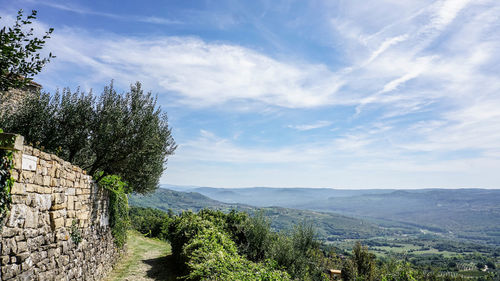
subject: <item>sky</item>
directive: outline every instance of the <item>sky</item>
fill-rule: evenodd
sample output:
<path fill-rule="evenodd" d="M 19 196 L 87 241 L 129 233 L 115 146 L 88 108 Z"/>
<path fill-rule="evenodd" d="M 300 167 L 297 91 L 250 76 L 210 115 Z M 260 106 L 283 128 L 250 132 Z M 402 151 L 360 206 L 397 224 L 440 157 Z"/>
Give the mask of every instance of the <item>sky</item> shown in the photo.
<path fill-rule="evenodd" d="M 272 187 L 395 188 L 500 188 L 500 2 L 496 0 L 444 0 L 401 1 L 317 0 L 194 1 L 188 0 L 114 1 L 0 0 L 0 25 L 11 24 L 18 9 L 39 11 L 34 30 L 40 35 L 50 27 L 56 29 L 42 51 L 57 55 L 35 79 L 49 93 L 66 87 L 99 93 L 111 82 L 124 93 L 131 84 L 140 81 L 144 89 L 158 96 L 159 105 L 167 114 L 178 149 L 168 160 L 167 168 L 160 181 L 166 184 L 223 187 L 267 186 Z"/>

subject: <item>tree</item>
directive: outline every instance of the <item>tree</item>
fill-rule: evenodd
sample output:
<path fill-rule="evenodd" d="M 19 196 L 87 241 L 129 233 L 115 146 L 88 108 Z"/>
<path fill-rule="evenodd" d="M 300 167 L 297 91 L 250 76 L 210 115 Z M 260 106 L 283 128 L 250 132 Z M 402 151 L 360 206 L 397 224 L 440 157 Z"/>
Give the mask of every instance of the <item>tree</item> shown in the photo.
<path fill-rule="evenodd" d="M 0 31 L 0 91 L 6 91 L 12 88 L 21 88 L 33 79 L 31 77 L 41 71 L 45 64 L 49 62 L 51 58 L 56 58 L 50 53 L 46 58 L 41 58 L 39 51 L 43 48 L 46 39 L 50 38 L 50 34 L 53 32 L 53 28 L 49 29 L 41 39 L 33 36 L 34 29 L 29 27 L 32 23 L 32 20 L 36 19 L 37 11 L 33 10 L 29 16 L 23 19 L 23 10 L 19 10 L 17 15 L 15 24 L 11 27 L 3 27 Z"/>
<path fill-rule="evenodd" d="M 149 93 L 144 93 L 138 81 L 126 94 L 118 94 L 111 83 L 98 98 L 91 93 L 72 92 L 67 88 L 61 94 L 57 93 L 53 96 L 48 93 L 42 93 L 26 99 L 17 110 L 0 117 L 0 122 L 6 131 L 22 134 L 27 142 L 52 153 L 85 169 L 98 181 L 108 175 L 119 175 L 135 192 L 144 193 L 153 191 L 157 188 L 159 179 L 165 169 L 168 156 L 174 153 L 176 146 L 169 127 L 167 116 L 156 104 L 156 99 Z"/>
<path fill-rule="evenodd" d="M 342 270 L 342 280 L 348 281 L 353 280 L 364 280 L 369 281 L 375 279 L 375 256 L 369 252 L 366 246 L 362 246 L 358 240 L 353 248 L 352 255 L 349 259 L 345 261 Z"/>

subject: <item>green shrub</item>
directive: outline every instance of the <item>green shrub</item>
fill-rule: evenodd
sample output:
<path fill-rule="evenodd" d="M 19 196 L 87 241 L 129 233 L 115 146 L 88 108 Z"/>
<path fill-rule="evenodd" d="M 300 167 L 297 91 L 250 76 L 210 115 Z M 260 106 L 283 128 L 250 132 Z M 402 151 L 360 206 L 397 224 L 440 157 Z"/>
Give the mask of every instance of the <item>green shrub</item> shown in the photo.
<path fill-rule="evenodd" d="M 131 207 L 129 210 L 129 216 L 132 228 L 149 237 L 154 237 L 162 239 L 166 239 L 167 238 L 162 236 L 162 229 L 164 224 L 168 223 L 169 219 L 169 215 L 161 210 L 149 208 L 135 207 Z"/>
<path fill-rule="evenodd" d="M 13 185 L 14 181 L 11 177 L 11 170 L 13 166 L 13 162 L 12 158 L 13 156 L 11 151 L 5 150 L 0 149 L 0 231 L 4 220 L 10 208 L 11 200 L 11 196 L 10 192 Z"/>
<path fill-rule="evenodd" d="M 130 223 L 128 213 L 129 213 L 128 206 L 128 201 L 127 194 L 129 190 L 126 183 L 121 180 L 121 177 L 114 175 L 109 175 L 102 178 L 99 184 L 101 187 L 109 191 L 109 195 L 110 203 L 109 201 L 110 224 L 112 230 L 112 234 L 115 240 L 116 245 L 121 247 L 125 244 L 127 236 L 127 232 Z"/>
<path fill-rule="evenodd" d="M 0 149 L 0 232 L 5 218 L 6 218 L 7 214 L 10 209 L 11 199 L 11 191 L 14 181 L 11 176 L 11 170 L 13 167 L 13 153 L 12 151 Z M 4 132 L 0 129 L 0 134 Z"/>
<path fill-rule="evenodd" d="M 236 225 L 244 216 L 238 216 L 234 213 L 228 216 L 221 212 L 205 210 L 197 214 L 190 212 L 185 212 L 173 218 L 168 225 L 168 232 L 167 236 L 172 246 L 172 251 L 175 258 L 184 269 L 188 280 L 265 280 L 273 280 L 278 281 L 291 280 L 286 272 L 276 269 L 276 263 L 272 261 L 268 261 L 261 263 L 256 263 L 246 259 L 238 253 L 238 247 L 232 239 L 234 233 L 230 233 L 227 229 L 237 229 Z"/>

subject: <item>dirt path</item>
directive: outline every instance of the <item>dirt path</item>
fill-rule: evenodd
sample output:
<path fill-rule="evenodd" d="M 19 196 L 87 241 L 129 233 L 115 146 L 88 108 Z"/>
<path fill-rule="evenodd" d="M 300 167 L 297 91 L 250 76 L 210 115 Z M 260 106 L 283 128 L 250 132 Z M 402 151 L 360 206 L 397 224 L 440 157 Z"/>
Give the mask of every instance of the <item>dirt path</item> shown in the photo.
<path fill-rule="evenodd" d="M 172 263 L 169 261 L 170 257 L 171 249 L 168 243 L 154 239 L 146 238 L 136 232 L 130 232 L 127 241 L 127 253 L 118 263 L 114 270 L 111 272 L 106 281 L 154 281 L 164 280 L 168 281 L 173 280 L 177 280 L 172 268 L 171 267 Z"/>

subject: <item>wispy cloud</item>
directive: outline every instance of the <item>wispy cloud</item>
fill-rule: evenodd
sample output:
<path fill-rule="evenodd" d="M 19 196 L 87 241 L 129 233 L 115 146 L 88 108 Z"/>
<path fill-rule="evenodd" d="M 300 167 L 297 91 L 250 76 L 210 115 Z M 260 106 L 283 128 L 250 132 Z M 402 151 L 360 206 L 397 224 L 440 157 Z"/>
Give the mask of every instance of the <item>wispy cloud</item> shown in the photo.
<path fill-rule="evenodd" d="M 288 125 L 289 128 L 292 128 L 301 131 L 306 131 L 320 128 L 327 127 L 333 124 L 333 122 L 329 121 L 322 120 L 314 123 L 309 124 L 293 125 Z"/>
<path fill-rule="evenodd" d="M 336 93 L 343 82 L 337 80 L 335 74 L 324 65 L 297 63 L 280 61 L 250 49 L 235 45 L 216 43 L 210 43 L 194 37 L 175 37 L 133 38 L 106 34 L 101 37 L 95 34 L 88 34 L 81 30 L 64 29 L 57 32 L 49 42 L 47 48 L 56 53 L 58 58 L 51 66 L 83 69 L 90 74 L 82 78 L 82 82 L 100 84 L 111 79 L 129 82 L 139 80 L 158 91 L 163 92 L 167 91 L 178 95 L 180 103 L 195 107 L 203 107 L 241 101 L 257 102 L 269 105 L 293 108 L 306 108 L 338 103 L 349 103 L 349 97 L 337 97 Z"/>
<path fill-rule="evenodd" d="M 83 15 L 90 15 L 103 17 L 123 21 L 128 21 L 148 23 L 155 24 L 167 25 L 182 24 L 183 22 L 176 20 L 166 18 L 150 16 L 124 15 L 97 11 L 81 6 L 71 5 L 67 3 L 61 3 L 45 1 L 33 1 L 29 0 L 28 2 L 32 2 L 41 5 L 47 6 L 56 9 L 75 13 Z"/>

